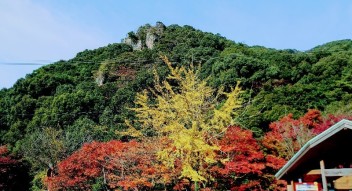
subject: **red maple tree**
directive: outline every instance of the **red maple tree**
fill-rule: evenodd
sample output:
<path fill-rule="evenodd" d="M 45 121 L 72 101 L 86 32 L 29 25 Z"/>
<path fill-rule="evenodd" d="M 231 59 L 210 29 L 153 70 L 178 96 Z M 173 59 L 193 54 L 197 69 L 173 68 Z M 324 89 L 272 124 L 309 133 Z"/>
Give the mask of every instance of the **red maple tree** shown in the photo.
<path fill-rule="evenodd" d="M 27 190 L 29 186 L 29 180 L 28 169 L 26 165 L 24 165 L 20 159 L 12 155 L 9 151 L 7 146 L 6 145 L 2 145 L 1 147 L 0 145 L 0 190 Z"/>
<path fill-rule="evenodd" d="M 85 144 L 84 146 L 66 159 L 58 164 L 57 175 L 48 178 L 47 183 L 49 190 L 56 190 L 64 189 L 75 190 L 91 190 L 93 186 L 98 184 L 102 187 L 113 189 L 117 189 L 117 188 L 125 190 L 134 189 L 145 189 L 153 187 L 156 184 L 167 184 L 170 180 L 167 174 L 172 174 L 162 165 L 155 159 L 156 151 L 153 144 L 142 143 L 134 141 L 129 142 L 113 141 L 103 143 L 101 142 L 94 142 Z"/>
<path fill-rule="evenodd" d="M 212 168 L 213 174 L 216 180 L 214 186 L 220 189 L 235 190 L 261 190 L 260 183 L 257 179 L 262 173 L 265 166 L 263 162 L 264 156 L 258 143 L 256 139 L 254 139 L 251 131 L 243 129 L 237 126 L 229 126 L 225 134 L 219 142 L 220 150 L 218 153 L 218 160 L 222 162 Z"/>

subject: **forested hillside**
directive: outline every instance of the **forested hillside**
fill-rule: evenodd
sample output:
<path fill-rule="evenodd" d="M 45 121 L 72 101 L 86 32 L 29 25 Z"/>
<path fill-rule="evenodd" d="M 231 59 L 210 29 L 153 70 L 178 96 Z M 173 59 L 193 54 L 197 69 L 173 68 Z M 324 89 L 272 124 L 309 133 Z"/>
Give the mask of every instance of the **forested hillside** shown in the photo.
<path fill-rule="evenodd" d="M 93 50 L 86 50 L 77 54 L 74 58 L 44 66 L 16 82 L 12 88 L 0 90 L 0 177 L 10 177 L 11 181 L 0 178 L 0 190 L 16 190 L 20 181 L 31 180 L 27 186 L 33 190 L 39 190 L 48 186 L 60 190 L 109 190 L 114 188 L 125 189 L 154 190 L 158 189 L 179 190 L 190 188 L 248 190 L 281 189 L 281 183 L 274 182 L 273 175 L 292 154 L 278 148 L 275 138 L 280 132 L 277 127 L 283 124 L 301 124 L 315 135 L 343 117 L 347 117 L 351 114 L 352 86 L 352 40 L 342 40 L 320 45 L 307 51 L 269 49 L 261 46 L 250 46 L 227 39 L 218 34 L 203 32 L 190 26 L 164 25 L 158 21 L 157 26 L 145 25 L 130 33 L 121 43 L 115 43 Z M 232 92 L 237 85 L 243 90 L 239 93 L 240 107 L 235 108 L 236 115 L 231 114 L 231 126 L 219 138 L 217 144 L 229 155 L 217 153 L 214 159 L 220 163 L 206 168 L 198 180 L 183 174 L 183 164 L 175 159 L 175 167 L 172 172 L 156 159 L 154 154 L 145 156 L 140 154 L 144 150 L 153 150 L 157 143 L 150 143 L 159 130 L 144 131 L 144 135 L 151 138 L 144 142 L 142 138 L 124 133 L 129 127 L 128 121 L 139 120 L 135 101 L 136 95 L 146 89 L 157 87 L 156 82 L 166 80 L 171 68 L 197 69 L 196 76 L 215 92 Z M 121 158 L 126 164 L 132 158 L 139 161 L 128 165 L 125 179 L 108 168 L 121 168 L 107 162 L 106 172 L 102 173 L 100 168 L 94 169 L 93 164 L 85 164 L 85 159 L 107 158 Z M 80 181 L 67 183 L 64 174 L 74 179 L 76 171 L 88 175 Z M 214 103 L 214 108 L 219 108 L 226 104 L 226 97 L 220 94 Z M 53 185 L 47 177 L 48 168 L 53 168 L 55 181 L 63 183 Z M 177 93 L 182 87 L 175 77 L 168 83 Z M 176 141 L 171 140 L 157 141 L 161 149 Z M 92 166 L 91 172 L 81 172 L 84 165 Z M 170 65 L 165 64 L 165 57 L 170 61 Z M 300 134 L 290 135 L 293 140 Z M 155 92 L 154 98 L 163 93 Z M 249 157 L 249 161 L 240 161 L 244 158 Z M 149 103 L 154 103 L 157 99 L 151 99 Z M 144 161 L 157 161 L 152 164 Z M 225 159 L 227 155 L 235 157 Z M 232 148 L 228 145 L 239 145 Z M 151 167 L 157 166 L 157 170 Z M 156 72 L 158 77 L 155 81 Z"/>

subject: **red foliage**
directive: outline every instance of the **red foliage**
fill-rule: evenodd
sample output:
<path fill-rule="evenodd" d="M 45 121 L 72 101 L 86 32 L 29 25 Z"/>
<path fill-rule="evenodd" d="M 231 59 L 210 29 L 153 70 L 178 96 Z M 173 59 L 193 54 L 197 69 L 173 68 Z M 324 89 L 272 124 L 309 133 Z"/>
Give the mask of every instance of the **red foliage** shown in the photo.
<path fill-rule="evenodd" d="M 9 187 L 8 183 L 11 182 L 11 177 L 9 177 L 14 165 L 16 165 L 17 161 L 12 159 L 9 155 L 8 157 L 8 150 L 6 146 L 4 145 L 5 146 L 0 146 L 0 190 L 5 190 Z"/>
<path fill-rule="evenodd" d="M 231 188 L 231 191 L 244 191 L 248 190 L 255 191 L 260 191 L 265 189 L 261 188 L 261 183 L 259 181 L 253 180 L 251 180 L 247 182 L 240 185 L 241 186 L 236 186 Z"/>
<path fill-rule="evenodd" d="M 80 149 L 63 161 L 58 164 L 58 175 L 47 179 L 47 183 L 50 190 L 68 189 L 89 190 L 92 188 L 92 184 L 95 184 L 99 178 L 102 184 L 111 189 L 121 188 L 127 190 L 137 188 L 137 189 L 152 187 L 155 182 L 167 181 L 163 175 L 167 174 L 166 169 L 155 160 L 155 149 L 152 144 L 144 144 L 134 141 L 129 142 L 111 141 L 106 143 L 94 142 L 86 144 Z"/>
<path fill-rule="evenodd" d="M 262 143 L 265 148 L 267 154 L 266 157 L 266 165 L 268 174 L 268 178 L 273 180 L 270 189 L 273 190 L 282 190 L 285 184 L 286 183 L 280 182 L 274 182 L 273 174 L 279 170 L 305 143 L 315 136 L 324 131 L 336 123 L 343 119 L 352 119 L 352 117 L 343 115 L 338 116 L 330 115 L 326 118 L 323 118 L 320 111 L 312 109 L 307 112 L 306 114 L 298 119 L 294 119 L 292 114 L 287 115 L 278 121 L 270 124 L 271 131 L 265 134 L 264 138 Z"/>
<path fill-rule="evenodd" d="M 317 134 L 318 134 L 324 131 L 335 124 L 343 119 L 352 120 L 352 116 L 344 115 L 340 115 L 336 116 L 331 114 L 326 118 L 314 129 L 314 133 Z"/>
<path fill-rule="evenodd" d="M 3 145 L 4 146 L 0 146 L 0 167 L 4 167 L 5 168 L 0 168 L 0 171 L 1 173 L 6 171 L 6 167 L 7 165 L 16 164 L 17 162 L 16 160 L 12 159 L 12 157 L 8 155 L 8 151 L 7 146 Z"/>
<path fill-rule="evenodd" d="M 242 174 L 246 174 L 251 173 L 260 174 L 264 166 L 261 161 L 264 157 L 263 153 L 261 152 L 256 140 L 252 137 L 252 132 L 248 130 L 244 130 L 239 127 L 229 127 L 224 137 L 220 140 L 219 144 L 221 148 L 220 149 L 223 157 L 228 157 L 229 161 L 225 163 L 225 174 L 231 173 Z"/>
<path fill-rule="evenodd" d="M 303 116 L 295 120 L 291 113 L 278 121 L 270 124 L 270 132 L 266 133 L 260 145 L 257 140 L 253 138 L 252 132 L 235 126 L 229 127 L 224 135 L 218 142 L 220 150 L 217 154 L 217 165 L 201 167 L 208 169 L 213 177 L 213 181 L 201 186 L 203 190 L 268 190 L 284 191 L 287 184 L 283 181 L 276 181 L 273 175 L 281 168 L 292 155 L 296 152 L 310 139 L 342 119 L 352 119 L 348 116 L 335 116 L 331 115 L 327 118 L 323 118 L 318 110 L 310 110 Z M 58 164 L 58 174 L 47 181 L 50 190 L 91 190 L 93 184 L 99 183 L 111 190 L 117 189 L 128 190 L 152 190 L 156 184 L 165 185 L 176 190 L 191 190 L 195 185 L 186 179 L 178 180 L 180 173 L 180 161 L 175 162 L 175 169 L 170 169 L 161 164 L 156 157 L 157 151 L 169 144 L 168 139 L 159 139 L 152 142 L 148 141 L 140 142 L 133 141 L 129 142 L 112 141 L 104 143 L 94 142 L 85 145 L 65 160 Z M 6 161 L 13 162 L 10 158 L 0 158 L 0 163 Z M 0 147 L 0 157 L 5 152 L 4 148 Z"/>
<path fill-rule="evenodd" d="M 333 125 L 339 121 L 343 119 L 352 119 L 352 116 L 338 116 L 330 115 L 326 118 L 323 118 L 320 111 L 312 109 L 310 110 L 303 116 L 298 119 L 294 119 L 292 114 L 287 115 L 278 121 L 270 124 L 271 131 L 265 135 L 262 143 L 268 151 L 268 153 L 286 160 L 290 159 L 304 144 L 312 138 L 325 130 Z"/>
<path fill-rule="evenodd" d="M 267 133 L 264 137 L 262 144 L 270 151 L 268 152 L 275 156 L 283 158 L 287 160 L 293 156 L 304 144 L 318 133 L 321 133 L 317 130 L 323 121 L 320 111 L 316 110 L 309 110 L 304 116 L 298 119 L 294 119 L 292 114 L 287 115 L 278 121 L 274 122 L 269 125 L 271 131 Z"/>
<path fill-rule="evenodd" d="M 242 129 L 240 127 L 232 126 L 227 129 L 227 130 L 223 138 L 219 141 L 220 151 L 218 157 L 219 157 L 219 161 L 223 160 L 227 161 L 212 168 L 214 175 L 218 181 L 218 187 L 222 189 L 243 190 L 248 189 L 253 190 L 257 184 L 249 180 L 254 177 L 257 177 L 262 174 L 262 171 L 265 167 L 263 162 L 264 156 L 260 149 L 260 147 L 255 139 L 254 139 L 251 131 Z"/>
<path fill-rule="evenodd" d="M 285 159 L 269 154 L 266 157 L 266 166 L 271 168 L 275 170 L 279 170 L 281 167 L 285 165 L 286 161 Z"/>
<path fill-rule="evenodd" d="M 21 190 L 26 189 L 27 183 L 26 183 L 28 176 L 27 178 L 27 173 L 25 173 L 25 169 L 22 164 L 11 155 L 10 155 L 6 145 L 2 145 L 4 146 L 0 146 L 0 190 Z"/>
<path fill-rule="evenodd" d="M 304 116 L 298 119 L 298 121 L 304 125 L 308 128 L 311 129 L 316 129 L 323 121 L 323 117 L 322 119 L 321 112 L 318 110 L 314 109 L 310 109 Z"/>

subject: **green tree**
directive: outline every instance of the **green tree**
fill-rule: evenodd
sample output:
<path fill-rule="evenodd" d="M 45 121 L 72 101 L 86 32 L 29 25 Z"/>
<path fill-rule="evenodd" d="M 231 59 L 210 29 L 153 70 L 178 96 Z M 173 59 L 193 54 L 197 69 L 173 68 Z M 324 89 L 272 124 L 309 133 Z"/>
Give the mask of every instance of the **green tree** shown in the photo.
<path fill-rule="evenodd" d="M 51 128 L 43 128 L 42 130 L 38 129 L 34 132 L 28 135 L 23 141 L 21 145 L 21 150 L 23 154 L 25 159 L 29 161 L 32 165 L 32 170 L 41 170 L 46 169 L 54 165 L 58 162 L 65 157 L 65 149 L 62 130 L 58 130 Z"/>

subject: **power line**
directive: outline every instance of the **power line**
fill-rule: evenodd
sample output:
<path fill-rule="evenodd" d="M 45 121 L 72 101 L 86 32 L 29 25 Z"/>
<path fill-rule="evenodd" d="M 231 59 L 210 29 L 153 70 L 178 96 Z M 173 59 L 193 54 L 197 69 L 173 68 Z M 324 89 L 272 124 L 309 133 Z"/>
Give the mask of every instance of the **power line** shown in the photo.
<path fill-rule="evenodd" d="M 44 65 L 53 64 L 60 61 L 41 60 L 37 60 L 42 62 L 0 62 L 0 65 L 11 65 L 15 66 L 22 65 Z M 113 59 L 109 59 L 101 61 L 72 61 L 65 61 L 65 62 L 73 64 L 80 63 L 101 63 L 105 61 L 112 61 L 110 62 L 118 61 L 122 62 L 126 61 L 130 61 L 130 62 L 135 61 L 137 60 L 132 60 L 132 61 L 128 59 L 124 59 L 112 58 Z M 302 52 L 299 53 L 309 54 L 326 53 L 333 53 L 346 51 L 350 51 L 351 50 L 339 49 L 337 50 L 322 50 L 316 51 L 314 50 Z M 139 59 L 136 61 L 143 62 L 157 61 L 158 60 L 150 59 Z M 172 61 L 171 59 L 170 61 Z M 46 63 L 43 63 L 44 62 Z"/>
<path fill-rule="evenodd" d="M 11 65 L 15 66 L 22 65 L 46 65 L 50 63 L 46 63 L 32 62 L 0 62 L 0 65 Z"/>
<path fill-rule="evenodd" d="M 36 116 L 53 115 L 72 115 L 72 116 L 88 114 L 92 115 L 92 114 L 97 116 L 98 115 L 103 114 L 103 112 L 63 112 L 59 113 L 55 112 L 45 112 L 43 113 L 25 113 L 13 114 L 7 113 L 1 114 L 0 112 L 0 116 Z"/>

